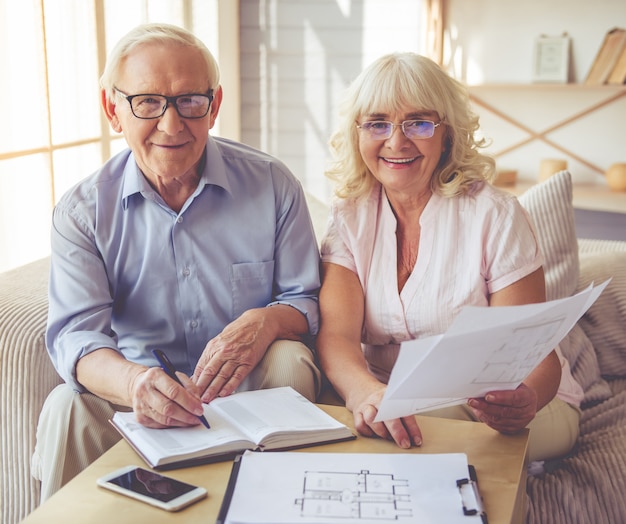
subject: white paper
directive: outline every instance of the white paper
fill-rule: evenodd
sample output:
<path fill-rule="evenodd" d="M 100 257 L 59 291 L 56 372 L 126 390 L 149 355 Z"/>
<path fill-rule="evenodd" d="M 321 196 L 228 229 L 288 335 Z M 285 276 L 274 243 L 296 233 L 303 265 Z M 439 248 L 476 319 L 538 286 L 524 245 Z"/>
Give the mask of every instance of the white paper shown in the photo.
<path fill-rule="evenodd" d="M 574 296 L 544 303 L 499 307 L 464 307 L 445 334 L 406 342 L 402 344 L 375 421 L 388 420 L 438 408 L 464 403 L 468 398 L 484 396 L 489 391 L 515 389 L 558 344 L 608 285 L 607 281 L 596 287 L 592 285 Z"/>
<path fill-rule="evenodd" d="M 456 481 L 469 478 L 467 455 L 459 453 L 437 454 L 394 453 L 390 454 L 356 453 L 246 452 L 243 457 L 225 524 L 334 524 L 338 523 L 379 524 L 383 522 L 405 523 L 470 524 L 481 521 L 480 516 L 464 516 L 463 503 Z"/>

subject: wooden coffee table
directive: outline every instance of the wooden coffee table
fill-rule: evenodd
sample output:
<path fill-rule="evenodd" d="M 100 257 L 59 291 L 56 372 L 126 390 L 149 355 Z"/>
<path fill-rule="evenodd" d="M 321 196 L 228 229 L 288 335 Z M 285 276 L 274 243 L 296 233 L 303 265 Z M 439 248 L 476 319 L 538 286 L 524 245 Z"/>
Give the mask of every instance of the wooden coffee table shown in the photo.
<path fill-rule="evenodd" d="M 127 524 L 150 523 L 213 523 L 217 517 L 231 471 L 232 462 L 228 461 L 164 472 L 168 475 L 206 488 L 209 494 L 207 498 L 177 513 L 170 513 L 97 487 L 95 479 L 125 465 L 147 466 L 125 441 L 121 441 L 23 520 L 23 524 L 66 524 L 70 522 Z M 410 450 L 415 453 L 447 453 L 462 452 L 467 454 L 469 462 L 475 466 L 489 524 L 520 523 L 524 522 L 528 431 L 512 436 L 504 436 L 480 423 L 417 416 L 424 438 L 423 446 Z M 392 442 L 358 436 L 357 440 L 307 448 L 302 451 L 360 453 L 406 453 Z M 320 405 L 327 413 L 353 428 L 352 414 L 344 407 Z"/>

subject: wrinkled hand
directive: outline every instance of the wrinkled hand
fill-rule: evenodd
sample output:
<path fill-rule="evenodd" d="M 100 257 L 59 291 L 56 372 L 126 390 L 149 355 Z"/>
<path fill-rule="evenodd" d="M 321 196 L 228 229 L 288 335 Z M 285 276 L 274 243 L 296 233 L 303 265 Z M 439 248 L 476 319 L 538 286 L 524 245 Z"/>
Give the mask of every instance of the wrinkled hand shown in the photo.
<path fill-rule="evenodd" d="M 537 396 L 534 390 L 522 383 L 517 389 L 509 391 L 495 391 L 487 393 L 485 398 L 470 399 L 468 403 L 479 420 L 485 423 L 495 430 L 505 434 L 512 434 L 518 432 L 527 426 L 534 418 L 537 412 Z"/>
<path fill-rule="evenodd" d="M 365 396 L 354 403 L 353 413 L 355 429 L 363 436 L 372 437 L 377 436 L 381 438 L 394 441 L 400 448 L 409 449 L 412 445 L 420 446 L 422 442 L 422 437 L 421 432 L 414 416 L 410 416 L 399 419 L 395 419 L 379 422 L 373 422 L 376 416 L 386 388 L 382 383 L 380 389 Z"/>
<path fill-rule="evenodd" d="M 146 369 L 137 375 L 131 385 L 132 407 L 138 422 L 145 426 L 153 428 L 161 428 L 173 426 L 194 426 L 200 423 L 198 416 L 203 414 L 203 408 L 199 393 L 196 387 L 188 377 L 182 373 L 176 373 L 184 387 L 171 378 L 162 369 L 154 367 Z"/>
<path fill-rule="evenodd" d="M 198 362 L 191 378 L 201 393 L 201 397 L 204 402 L 209 402 L 218 396 L 227 396 L 234 392 L 244 379 L 263 357 L 273 339 L 266 325 L 266 318 L 264 310 L 249 310 L 240 317 L 225 327 L 221 333 L 207 344 Z"/>

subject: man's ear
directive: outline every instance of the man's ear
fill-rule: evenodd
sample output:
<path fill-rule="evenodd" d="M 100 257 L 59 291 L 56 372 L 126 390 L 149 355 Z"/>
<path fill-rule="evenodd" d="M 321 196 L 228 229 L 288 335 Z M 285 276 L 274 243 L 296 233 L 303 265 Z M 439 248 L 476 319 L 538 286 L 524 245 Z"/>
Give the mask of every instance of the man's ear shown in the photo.
<path fill-rule="evenodd" d="M 210 122 L 209 129 L 213 128 L 217 118 L 221 104 L 223 95 L 221 84 L 216 90 L 213 95 L 213 100 L 210 107 L 209 114 L 210 118 Z"/>
<path fill-rule="evenodd" d="M 110 100 L 105 89 L 101 89 L 101 103 L 106 116 L 110 123 L 111 127 L 115 132 L 120 133 L 122 132 L 122 128 L 118 117 L 116 113 L 116 104 Z"/>

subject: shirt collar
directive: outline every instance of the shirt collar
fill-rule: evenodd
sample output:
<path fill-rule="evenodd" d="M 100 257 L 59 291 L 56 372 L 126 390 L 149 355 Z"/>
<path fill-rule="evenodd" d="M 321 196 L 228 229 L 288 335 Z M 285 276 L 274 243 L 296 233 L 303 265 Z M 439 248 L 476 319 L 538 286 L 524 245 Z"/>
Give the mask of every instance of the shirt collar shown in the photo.
<path fill-rule="evenodd" d="M 206 160 L 204 166 L 198 186 L 198 189 L 202 188 L 207 185 L 214 185 L 225 189 L 228 193 L 232 193 L 230 183 L 227 176 L 226 167 L 220 150 L 215 140 L 209 135 L 205 149 Z M 122 206 L 125 210 L 129 204 L 130 197 L 136 194 L 142 194 L 145 198 L 149 195 L 157 196 L 157 194 L 143 175 L 139 169 L 132 152 L 131 152 L 124 168 L 124 178 L 122 196 Z M 199 190 L 193 194 L 199 194 Z"/>
<path fill-rule="evenodd" d="M 232 194 L 232 190 L 222 152 L 217 142 L 213 137 L 209 136 L 207 141 L 206 150 L 206 159 L 200 183 L 207 185 L 209 184 L 218 186 L 226 190 L 228 193 Z"/>

